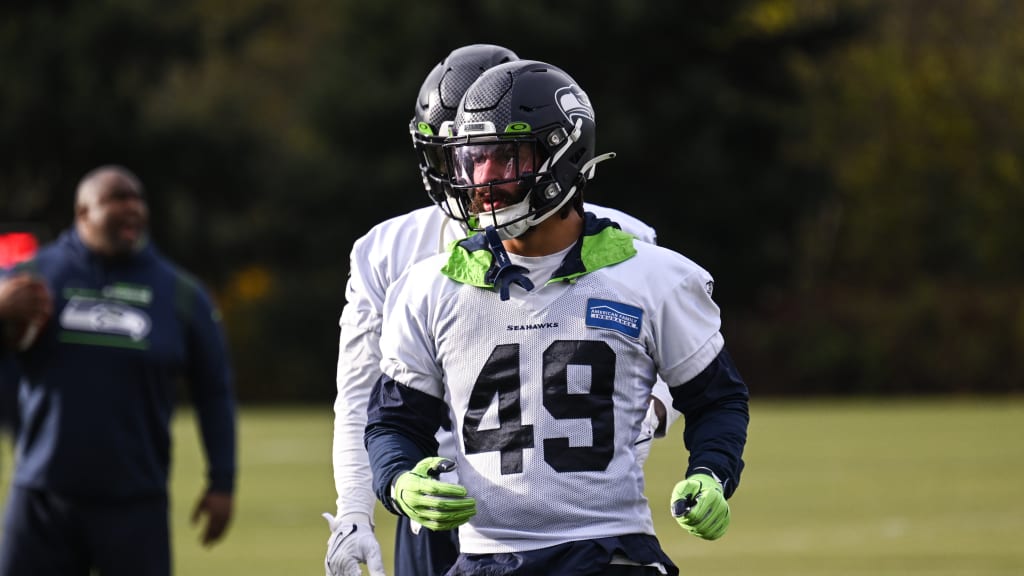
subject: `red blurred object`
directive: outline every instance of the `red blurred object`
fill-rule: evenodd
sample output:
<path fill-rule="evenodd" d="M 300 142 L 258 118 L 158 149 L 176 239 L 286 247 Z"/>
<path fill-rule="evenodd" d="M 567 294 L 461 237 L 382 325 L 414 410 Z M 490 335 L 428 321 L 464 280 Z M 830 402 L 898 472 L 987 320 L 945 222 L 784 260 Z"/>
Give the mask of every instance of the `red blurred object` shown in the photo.
<path fill-rule="evenodd" d="M 0 232 L 0 268 L 7 268 L 32 257 L 35 253 L 39 246 L 38 240 L 34 234 L 27 232 L 19 232 Z"/>

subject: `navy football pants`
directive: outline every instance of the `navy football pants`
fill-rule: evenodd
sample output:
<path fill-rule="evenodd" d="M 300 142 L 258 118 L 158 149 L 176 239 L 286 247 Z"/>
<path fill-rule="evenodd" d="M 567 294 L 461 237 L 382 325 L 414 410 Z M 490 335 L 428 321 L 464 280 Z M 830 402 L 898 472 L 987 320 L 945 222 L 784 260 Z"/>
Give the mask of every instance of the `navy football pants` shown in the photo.
<path fill-rule="evenodd" d="M 579 541 L 533 551 L 507 554 L 459 555 L 458 531 L 433 532 L 423 528 L 416 536 L 410 529 L 410 520 L 405 517 L 398 517 L 395 552 L 395 576 L 432 576 L 473 574 L 541 576 L 567 574 L 601 574 L 607 576 L 660 576 L 661 572 L 656 568 L 643 566 L 609 565 L 614 554 L 619 553 L 634 557 L 643 562 L 661 562 L 671 576 L 678 575 L 678 569 L 662 550 L 656 537 L 643 534 L 626 535 L 619 537 Z"/>
<path fill-rule="evenodd" d="M 417 535 L 412 532 L 409 518 L 399 515 L 396 529 L 395 550 L 395 576 L 438 576 L 444 574 L 454 563 L 458 555 L 458 530 L 434 532 L 422 527 Z"/>
<path fill-rule="evenodd" d="M 669 576 L 678 576 L 679 570 L 661 548 L 656 536 L 644 534 L 629 534 L 624 536 L 575 541 L 540 549 L 513 553 L 475 554 L 461 554 L 447 576 L 468 576 L 485 574 L 489 576 L 563 576 L 567 574 L 603 576 L 656 576 L 662 573 L 655 567 L 612 564 L 616 556 L 624 556 L 642 564 L 661 563 Z"/>

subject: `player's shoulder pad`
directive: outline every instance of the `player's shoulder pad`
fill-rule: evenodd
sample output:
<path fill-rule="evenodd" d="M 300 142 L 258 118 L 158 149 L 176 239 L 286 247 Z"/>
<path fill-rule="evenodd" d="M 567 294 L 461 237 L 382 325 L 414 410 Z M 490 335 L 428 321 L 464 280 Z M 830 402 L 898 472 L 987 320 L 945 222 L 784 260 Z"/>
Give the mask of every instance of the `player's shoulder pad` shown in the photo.
<path fill-rule="evenodd" d="M 623 264 L 631 266 L 629 276 L 636 282 L 642 282 L 648 285 L 669 287 L 683 285 L 699 288 L 705 291 L 710 295 L 713 288 L 714 280 L 710 272 L 689 258 L 673 250 L 657 245 L 640 242 L 635 242 L 634 246 L 637 251 L 637 256 Z"/>

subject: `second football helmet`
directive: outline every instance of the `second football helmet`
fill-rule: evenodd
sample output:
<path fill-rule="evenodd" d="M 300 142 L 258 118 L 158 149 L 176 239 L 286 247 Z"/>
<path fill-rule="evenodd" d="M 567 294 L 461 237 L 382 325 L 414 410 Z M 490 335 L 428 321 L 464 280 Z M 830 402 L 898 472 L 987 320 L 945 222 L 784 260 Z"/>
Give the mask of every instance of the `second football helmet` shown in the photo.
<path fill-rule="evenodd" d="M 595 115 L 588 96 L 568 74 L 552 65 L 537 61 L 519 60 L 490 68 L 477 79 L 464 95 L 452 126 L 453 137 L 448 138 L 444 148 L 453 195 L 460 219 L 469 221 L 472 229 L 483 230 L 490 226 L 496 228 L 502 238 L 514 238 L 561 210 L 592 179 L 597 162 L 614 157 L 612 153 L 595 156 Z"/>
<path fill-rule="evenodd" d="M 421 174 L 425 188 L 432 201 L 452 217 L 457 217 L 448 204 L 446 190 L 448 182 L 442 148 L 445 136 L 455 116 L 459 101 L 468 87 L 486 70 L 496 65 L 518 59 L 517 55 L 509 49 L 500 46 L 487 44 L 474 44 L 461 47 L 453 51 L 428 74 L 421 87 L 416 101 L 414 114 L 409 126 L 414 148 L 418 155 Z"/>

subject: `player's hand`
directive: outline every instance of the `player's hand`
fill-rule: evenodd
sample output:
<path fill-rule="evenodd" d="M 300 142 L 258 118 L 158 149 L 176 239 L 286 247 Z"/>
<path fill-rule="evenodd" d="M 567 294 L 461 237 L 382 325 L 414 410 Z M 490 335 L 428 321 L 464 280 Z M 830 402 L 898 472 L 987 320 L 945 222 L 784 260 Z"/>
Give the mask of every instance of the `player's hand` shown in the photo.
<path fill-rule="evenodd" d="M 721 486 L 715 478 L 706 474 L 695 474 L 676 484 L 671 496 L 671 511 L 677 522 L 686 530 L 694 535 L 707 540 L 715 540 L 725 534 L 730 522 L 730 510 Z"/>
<path fill-rule="evenodd" d="M 652 396 L 645 418 L 642 422 L 640 431 L 634 443 L 634 450 L 638 466 L 642 467 L 649 456 L 652 444 L 662 420 L 660 414 L 664 414 L 664 408 L 659 400 Z"/>
<path fill-rule="evenodd" d="M 448 472 L 454 469 L 455 463 L 450 460 L 439 457 L 429 457 L 420 461 L 412 470 L 398 475 L 393 482 L 391 494 L 393 504 L 412 520 L 431 530 L 438 531 L 453 529 L 463 524 L 476 514 L 476 500 L 468 497 L 466 489 L 461 485 L 442 482 L 437 479 L 441 473 Z"/>
<path fill-rule="evenodd" d="M 328 521 L 331 531 L 331 535 L 328 541 L 325 562 L 326 576 L 362 576 L 360 564 L 365 564 L 371 576 L 386 576 L 383 564 L 380 546 L 370 525 L 363 523 L 343 523 L 340 518 L 336 518 L 329 513 L 324 513 L 323 517 Z"/>
<path fill-rule="evenodd" d="M 232 493 L 210 491 L 205 493 L 200 499 L 193 512 L 191 520 L 193 524 L 197 523 L 203 515 L 207 515 L 207 522 L 200 541 L 205 545 L 210 545 L 222 538 L 230 522 L 233 512 L 233 497 Z"/>

